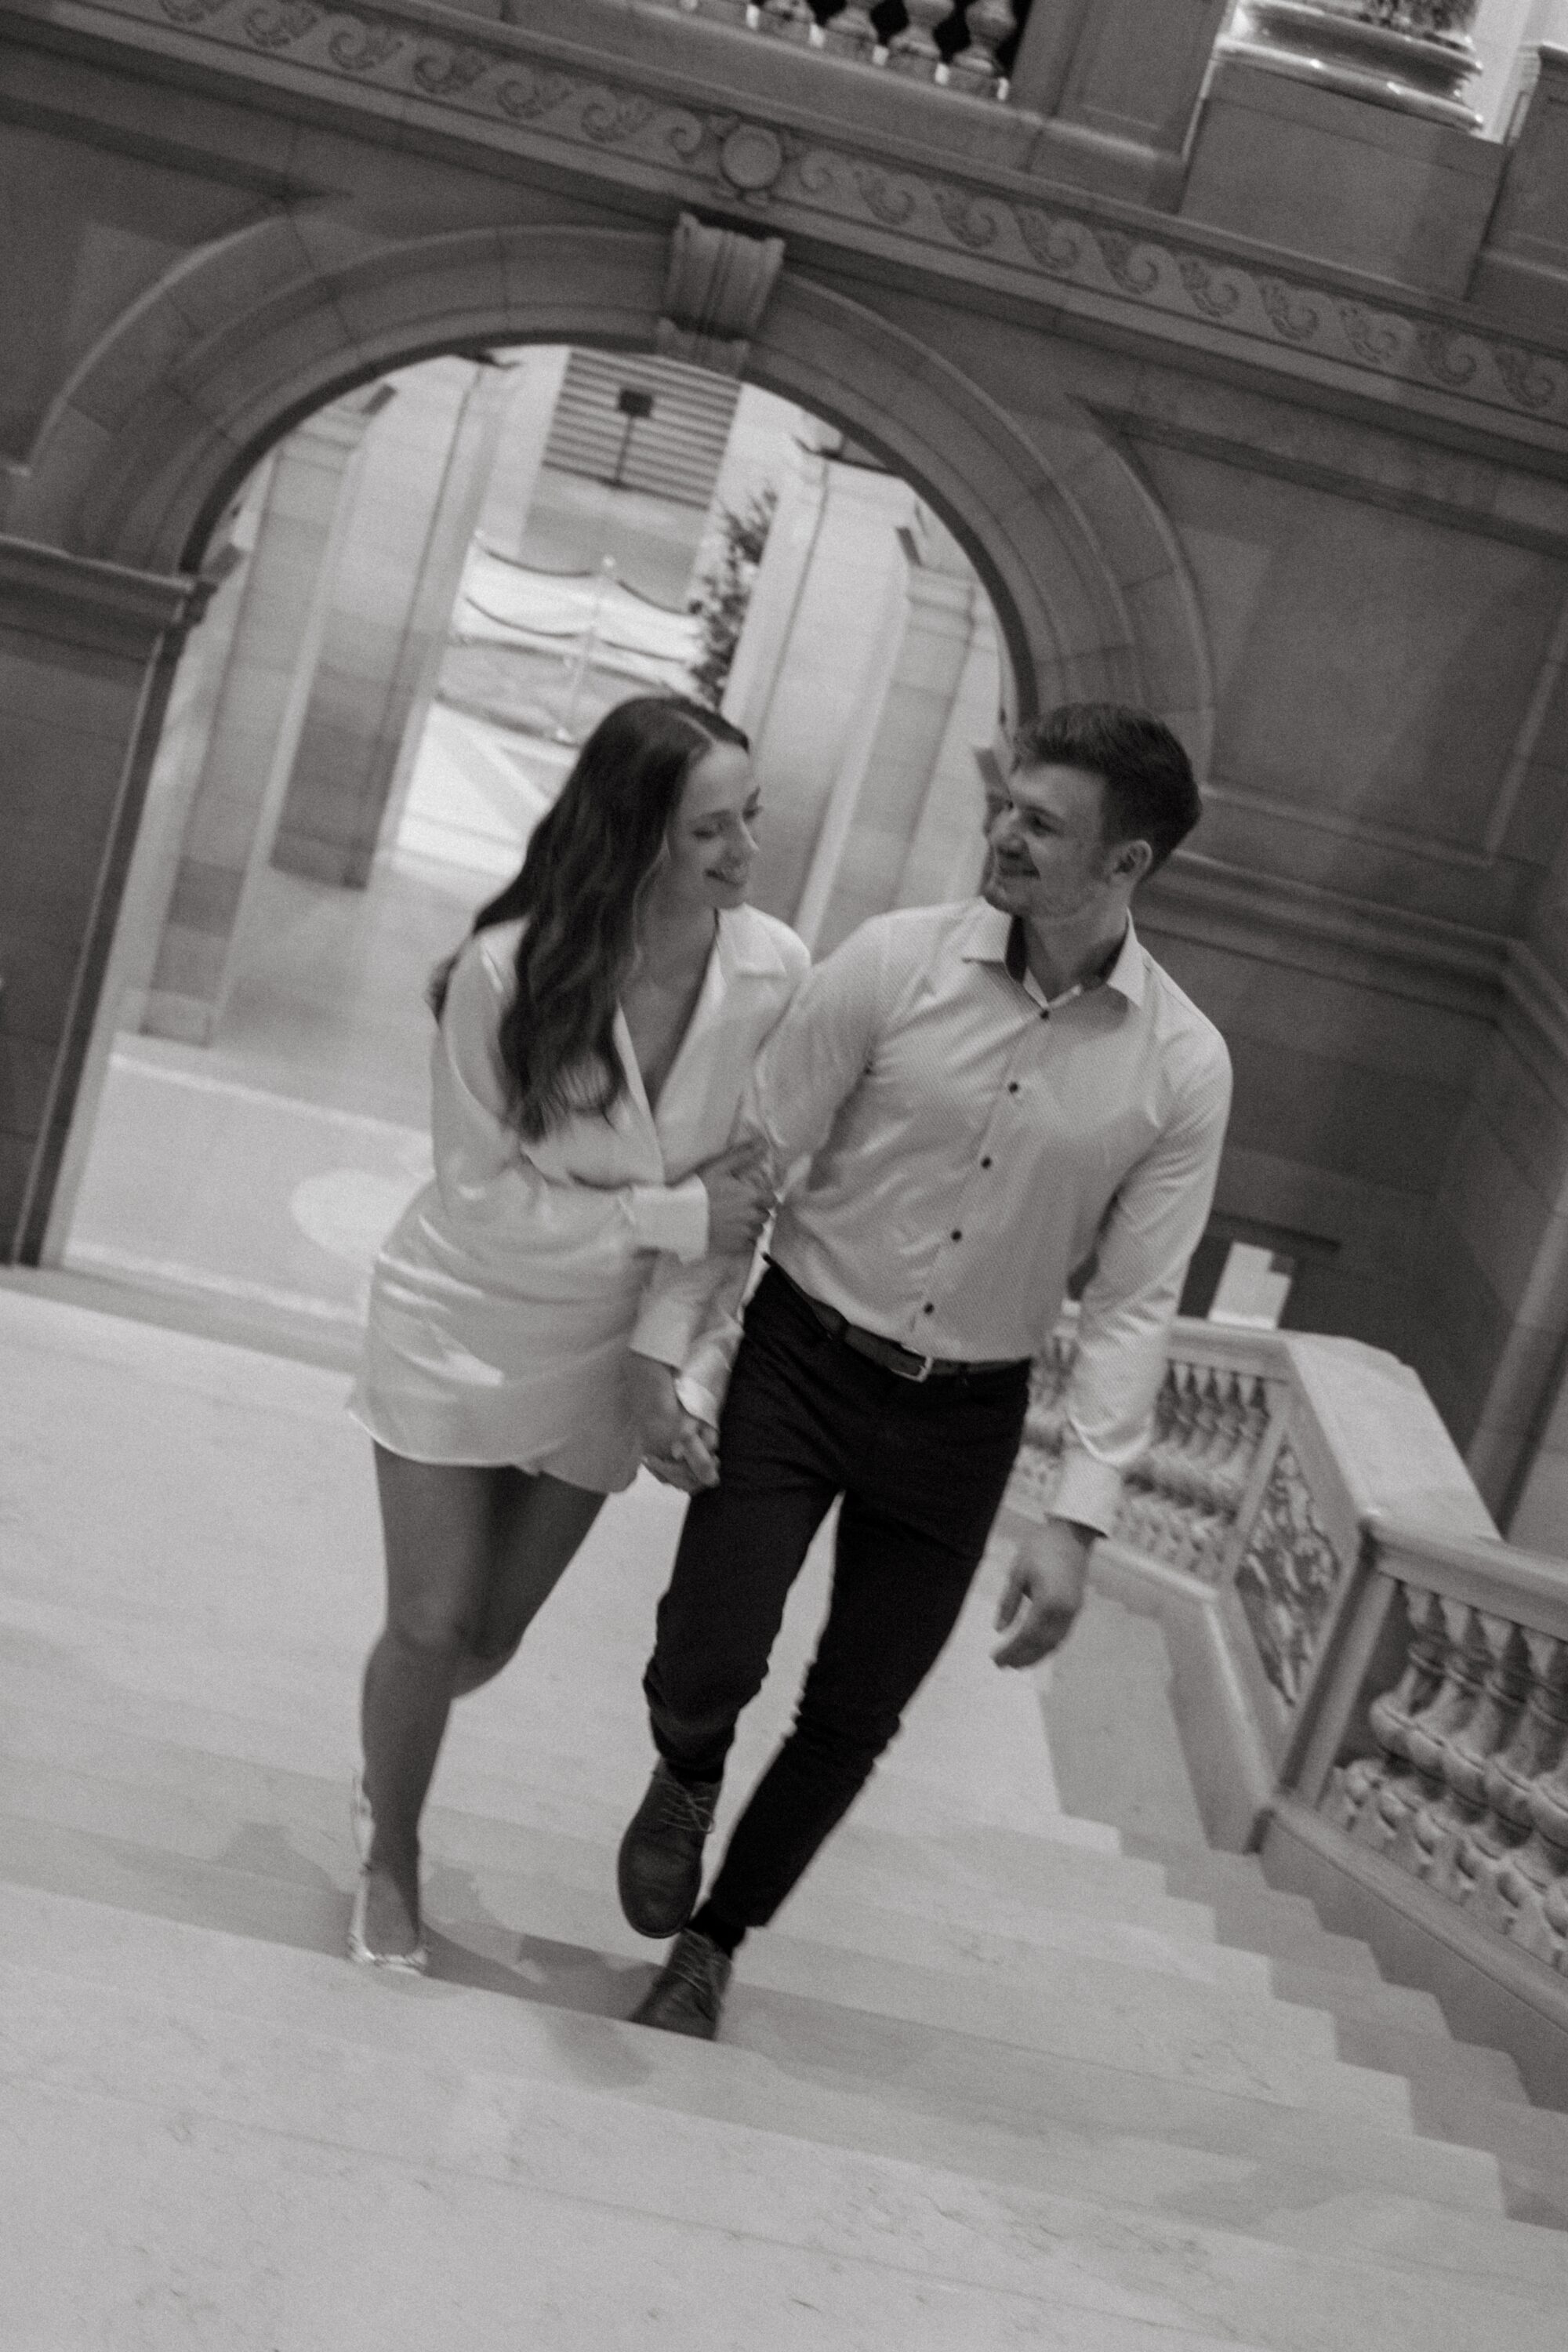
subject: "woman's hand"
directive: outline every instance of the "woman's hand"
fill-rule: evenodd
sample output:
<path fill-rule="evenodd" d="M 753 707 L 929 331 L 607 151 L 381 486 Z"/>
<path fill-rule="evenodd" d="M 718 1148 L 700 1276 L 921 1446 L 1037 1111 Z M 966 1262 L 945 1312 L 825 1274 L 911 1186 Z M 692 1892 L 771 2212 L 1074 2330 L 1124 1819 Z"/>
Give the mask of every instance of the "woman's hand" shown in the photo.
<path fill-rule="evenodd" d="M 730 1255 L 753 1247 L 771 1212 L 774 1197 L 765 1142 L 754 1137 L 734 1145 L 697 1171 L 709 1195 L 709 1253 Z"/>
<path fill-rule="evenodd" d="M 658 1478 L 689 1494 L 718 1483 L 717 1431 L 689 1414 L 678 1399 L 675 1371 L 662 1362 L 632 1352 L 626 1359 L 628 1400 L 643 1463 Z"/>

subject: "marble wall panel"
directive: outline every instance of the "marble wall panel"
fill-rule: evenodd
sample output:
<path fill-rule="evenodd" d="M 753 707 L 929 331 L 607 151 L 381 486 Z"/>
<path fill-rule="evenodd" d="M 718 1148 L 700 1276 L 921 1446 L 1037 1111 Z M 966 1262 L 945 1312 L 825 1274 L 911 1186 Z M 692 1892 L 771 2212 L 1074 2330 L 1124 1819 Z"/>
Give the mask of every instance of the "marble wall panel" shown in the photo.
<path fill-rule="evenodd" d="M 1458 296 L 1464 293 L 1489 220 L 1501 171 L 1502 151 L 1456 128 L 1428 122 L 1234 60 L 1220 62 L 1197 125 L 1181 209 L 1185 216 L 1232 229 L 1285 250 Z"/>
<path fill-rule="evenodd" d="M 1459 531 L 1172 447 L 1143 446 L 1140 459 L 1177 528 L 1195 583 L 1213 654 L 1218 704 L 1213 779 L 1471 853 L 1483 850 L 1490 809 L 1546 656 L 1563 587 L 1563 565 L 1535 551 Z"/>
<path fill-rule="evenodd" d="M 26 332 L 7 335 L 0 352 L 0 448 L 23 457 L 56 389 L 137 294 L 153 286 L 185 253 L 259 216 L 267 203 L 260 191 L 130 153 L 107 152 L 9 120 L 0 154 L 0 220 L 16 225 L 0 239 L 0 317 L 26 320 Z"/>

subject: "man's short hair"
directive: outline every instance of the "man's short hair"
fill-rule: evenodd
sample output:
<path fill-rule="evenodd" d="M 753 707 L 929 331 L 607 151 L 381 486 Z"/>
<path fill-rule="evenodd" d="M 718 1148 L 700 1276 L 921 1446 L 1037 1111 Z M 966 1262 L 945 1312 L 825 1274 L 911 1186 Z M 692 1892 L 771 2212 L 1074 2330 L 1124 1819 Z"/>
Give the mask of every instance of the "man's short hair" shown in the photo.
<path fill-rule="evenodd" d="M 1200 795 L 1188 754 L 1170 727 L 1146 712 L 1110 703 L 1062 704 L 1016 730 L 1013 748 L 1020 767 L 1059 765 L 1092 773 L 1104 782 L 1106 838 L 1110 843 L 1144 838 L 1153 850 L 1152 872 L 1195 826 L 1203 811 Z"/>

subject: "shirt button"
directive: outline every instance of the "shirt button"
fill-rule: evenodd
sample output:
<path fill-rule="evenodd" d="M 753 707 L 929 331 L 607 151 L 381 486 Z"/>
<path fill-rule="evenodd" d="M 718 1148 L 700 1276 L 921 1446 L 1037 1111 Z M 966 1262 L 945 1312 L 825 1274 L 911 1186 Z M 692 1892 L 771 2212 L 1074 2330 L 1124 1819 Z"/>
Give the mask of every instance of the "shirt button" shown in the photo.
<path fill-rule="evenodd" d="M 993 1160 L 989 1155 L 982 1158 L 980 1164 L 981 1170 L 989 1170 L 993 1164 Z"/>
<path fill-rule="evenodd" d="M 1019 1082 L 1016 1081 L 1010 1081 L 1008 1087 L 1008 1090 L 1010 1094 L 1016 1094 L 1019 1090 Z"/>
<path fill-rule="evenodd" d="M 960 1242 L 963 1237 L 962 1229 L 952 1229 L 951 1235 L 951 1239 L 954 1242 Z"/>
<path fill-rule="evenodd" d="M 928 1302 L 922 1307 L 922 1313 L 929 1316 L 934 1312 L 934 1307 L 932 1304 Z"/>

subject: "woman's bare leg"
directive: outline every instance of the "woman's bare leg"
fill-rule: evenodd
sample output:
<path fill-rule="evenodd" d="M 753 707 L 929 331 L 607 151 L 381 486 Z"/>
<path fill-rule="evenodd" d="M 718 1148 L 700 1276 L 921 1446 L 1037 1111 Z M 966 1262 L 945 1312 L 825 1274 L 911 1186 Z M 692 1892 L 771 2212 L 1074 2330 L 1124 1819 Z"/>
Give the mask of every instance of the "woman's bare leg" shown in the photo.
<path fill-rule="evenodd" d="M 386 1554 L 388 1600 L 386 1625 L 367 1661 L 361 1707 L 366 1787 L 374 1818 L 365 1922 L 366 1940 L 374 1952 L 410 1952 L 418 1941 L 418 1823 L 447 1720 L 459 1665 L 479 1633 L 491 1580 L 498 1481 L 506 1475 L 497 1469 L 416 1463 L 375 1445 L 375 1464 Z"/>
<path fill-rule="evenodd" d="M 571 1485 L 546 1473 L 530 1474 L 510 1468 L 494 1473 L 490 1578 L 481 1629 L 458 1669 L 453 1696 L 464 1696 L 486 1684 L 510 1662 L 527 1629 L 585 1538 L 605 1497 L 602 1495 Z"/>

